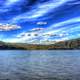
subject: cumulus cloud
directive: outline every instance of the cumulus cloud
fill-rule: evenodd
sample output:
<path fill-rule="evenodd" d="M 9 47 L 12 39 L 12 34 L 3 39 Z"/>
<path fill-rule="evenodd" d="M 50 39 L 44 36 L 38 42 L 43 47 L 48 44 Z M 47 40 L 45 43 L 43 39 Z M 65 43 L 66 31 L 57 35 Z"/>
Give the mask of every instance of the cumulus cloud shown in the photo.
<path fill-rule="evenodd" d="M 16 37 L 21 38 L 25 36 L 27 36 L 27 38 L 30 37 L 34 37 L 39 36 L 39 32 L 45 29 L 46 28 L 34 28 L 30 29 L 30 30 L 26 32 L 26 31 L 21 33 L 16 36 Z"/>
<path fill-rule="evenodd" d="M 34 28 L 30 30 L 30 31 L 34 32 L 44 30 L 46 28 Z"/>
<path fill-rule="evenodd" d="M 39 33 L 33 33 L 35 32 L 30 33 L 26 32 L 22 32 L 24 33 L 21 33 L 17 35 L 16 36 L 16 37 L 11 39 L 11 41 L 9 38 L 9 42 L 18 42 L 27 43 L 31 42 L 31 41 L 36 39 L 38 37 L 34 35 Z"/>
<path fill-rule="evenodd" d="M 21 29 L 21 27 L 17 25 L 4 24 L 0 24 L 0 31 L 9 31 L 14 30 Z"/>
<path fill-rule="evenodd" d="M 47 22 L 40 21 L 42 22 L 37 22 L 37 25 L 45 25 L 49 23 Z"/>
<path fill-rule="evenodd" d="M 70 19 L 63 22 L 61 22 L 54 24 L 47 28 L 34 28 L 26 32 L 23 32 L 17 35 L 16 38 L 15 38 L 9 41 L 18 42 L 30 43 L 34 43 L 37 44 L 35 43 L 42 44 L 52 44 L 59 41 L 63 41 L 76 38 L 76 37 L 80 37 L 80 28 L 79 24 L 80 20 L 80 17 L 75 18 L 71 19 Z M 37 36 L 34 35 L 37 34 Z M 72 25 L 73 24 L 75 25 Z"/>
<path fill-rule="evenodd" d="M 16 37 L 8 41 L 15 42 L 21 42 L 26 43 L 24 42 L 28 43 L 33 42 L 34 44 L 35 40 L 39 42 L 39 39 L 41 35 L 40 36 L 40 31 L 45 29 L 43 28 L 34 28 L 26 32 L 19 33 L 19 34 L 15 36 Z"/>

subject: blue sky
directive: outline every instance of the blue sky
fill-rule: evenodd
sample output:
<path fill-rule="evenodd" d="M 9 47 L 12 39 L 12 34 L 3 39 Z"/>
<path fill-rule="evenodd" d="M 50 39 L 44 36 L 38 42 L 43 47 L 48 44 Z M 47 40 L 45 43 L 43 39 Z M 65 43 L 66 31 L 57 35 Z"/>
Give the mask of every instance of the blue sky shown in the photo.
<path fill-rule="evenodd" d="M 73 39 L 80 38 L 80 1 L 78 0 L 0 0 L 0 39 L 1 41 L 10 42 L 28 43 L 33 43 L 50 44 L 59 41 L 61 41 Z"/>

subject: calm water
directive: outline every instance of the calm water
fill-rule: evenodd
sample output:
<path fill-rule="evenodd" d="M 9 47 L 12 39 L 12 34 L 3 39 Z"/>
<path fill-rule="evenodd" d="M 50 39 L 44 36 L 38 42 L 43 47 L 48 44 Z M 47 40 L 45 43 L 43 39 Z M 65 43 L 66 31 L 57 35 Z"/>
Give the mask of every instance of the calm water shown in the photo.
<path fill-rule="evenodd" d="M 79 50 L 67 51 L 57 51 L 53 50 L 55 51 L 0 51 L 0 80 L 80 80 L 80 52 Z"/>

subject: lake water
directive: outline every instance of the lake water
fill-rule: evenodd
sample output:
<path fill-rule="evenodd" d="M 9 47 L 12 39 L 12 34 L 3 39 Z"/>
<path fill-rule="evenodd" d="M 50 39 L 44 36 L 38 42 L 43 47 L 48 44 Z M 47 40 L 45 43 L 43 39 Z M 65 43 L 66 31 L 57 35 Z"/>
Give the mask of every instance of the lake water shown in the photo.
<path fill-rule="evenodd" d="M 63 50 L 61 51 L 57 50 L 59 51 L 53 50 L 49 51 L 47 50 L 39 51 L 33 50 L 35 51 L 12 51 L 6 50 L 8 51 L 0 51 L 0 80 L 80 80 L 80 51 L 78 50 Z"/>

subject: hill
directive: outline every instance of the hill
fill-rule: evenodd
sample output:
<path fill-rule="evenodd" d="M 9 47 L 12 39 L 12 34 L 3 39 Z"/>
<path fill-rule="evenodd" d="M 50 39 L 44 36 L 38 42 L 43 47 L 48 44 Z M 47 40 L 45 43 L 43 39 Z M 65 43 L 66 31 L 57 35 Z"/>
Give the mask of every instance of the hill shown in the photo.
<path fill-rule="evenodd" d="M 33 44 L 19 43 L 7 43 L 0 41 L 0 50 L 70 50 L 68 49 L 72 50 L 76 49 L 80 49 L 80 38 L 77 39 L 76 39 L 65 41 L 61 41 L 57 43 L 49 45 L 39 45 Z"/>

